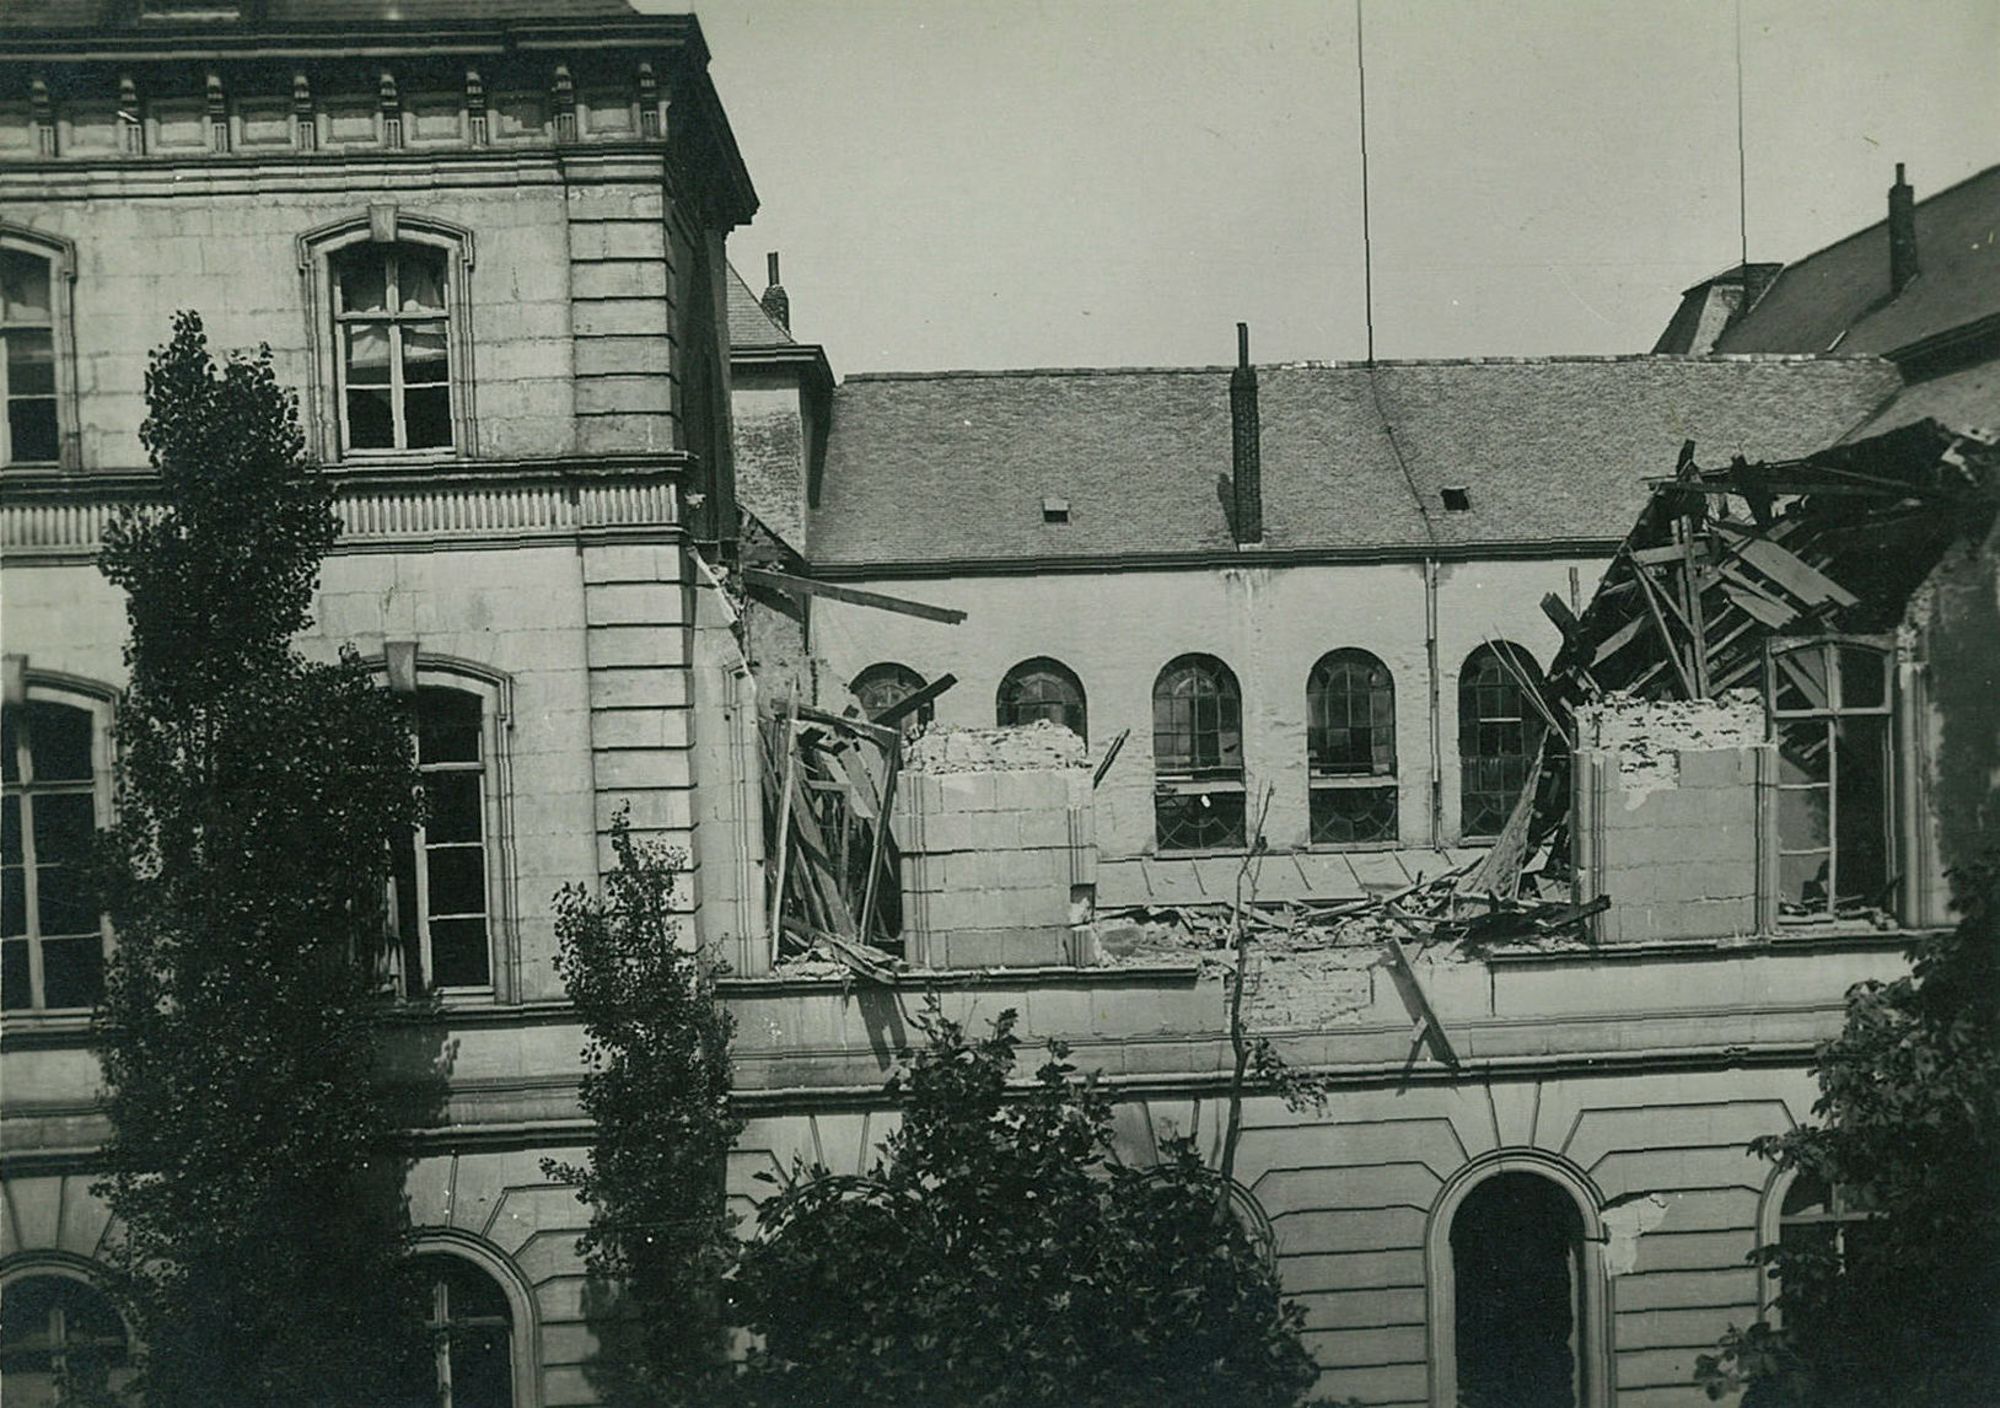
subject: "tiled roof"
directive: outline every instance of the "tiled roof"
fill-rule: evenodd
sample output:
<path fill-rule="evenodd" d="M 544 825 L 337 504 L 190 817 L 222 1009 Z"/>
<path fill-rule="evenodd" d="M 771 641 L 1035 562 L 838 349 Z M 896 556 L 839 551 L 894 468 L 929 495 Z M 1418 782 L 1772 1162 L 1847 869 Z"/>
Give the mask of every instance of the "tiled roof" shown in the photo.
<path fill-rule="evenodd" d="M 1851 441 L 1868 438 L 1929 418 L 1956 432 L 1973 432 L 1989 438 L 2000 434 L 2000 361 L 1988 361 L 1912 384 L 1873 417 L 1846 437 Z"/>
<path fill-rule="evenodd" d="M 1877 358 L 1621 358 L 1286 365 L 1260 369 L 1261 460 L 1268 550 L 1385 552 L 1622 538 L 1645 497 L 1644 479 L 1670 474 L 1682 440 L 1693 438 L 1703 456 L 1791 457 L 1824 447 L 1884 404 L 1901 386 L 1894 368 Z M 1220 478 L 1231 473 L 1228 368 L 852 376 L 836 390 L 820 504 L 810 526 L 816 565 L 933 564 L 1232 552 Z M 1068 523 L 1044 522 L 1044 495 L 1068 500 Z M 1470 510 L 1445 510 L 1442 489 L 1467 487 Z"/>
<path fill-rule="evenodd" d="M 627 0 L 264 0 L 261 24 L 321 26 L 357 23 L 403 23 L 412 24 L 538 20 L 555 21 L 633 16 L 636 12 Z M 115 23 L 147 26 L 204 23 L 201 12 L 250 11 L 253 6 L 220 0 L 208 5 L 189 2 L 186 17 L 170 12 L 135 20 L 138 5 L 129 0 L 0 0 L 0 28 L 35 29 L 76 29 Z M 234 21 L 222 18 L 213 22 L 227 25 Z"/>
<path fill-rule="evenodd" d="M 1889 296 L 1890 258 L 1885 219 L 1786 267 L 1756 305 L 1722 334 L 1716 349 L 1722 352 L 1822 352 L 1837 346 L 1842 352 L 1886 353 L 2000 311 L 2000 166 L 1994 166 L 1915 205 L 1920 274 L 1893 301 Z"/>
<path fill-rule="evenodd" d="M 728 267 L 727 316 L 731 345 L 734 349 L 795 345 L 795 339 L 765 312 L 758 297 L 731 263 Z"/>

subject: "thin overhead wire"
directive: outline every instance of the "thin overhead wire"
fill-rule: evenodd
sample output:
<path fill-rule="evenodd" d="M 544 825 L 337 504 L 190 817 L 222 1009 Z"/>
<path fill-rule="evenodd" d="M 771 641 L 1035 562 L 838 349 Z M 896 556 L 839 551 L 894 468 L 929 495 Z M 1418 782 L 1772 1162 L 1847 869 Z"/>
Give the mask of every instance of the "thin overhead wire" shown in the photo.
<path fill-rule="evenodd" d="M 1747 176 L 1744 108 L 1743 0 L 1735 0 L 1734 9 L 1735 35 L 1736 131 L 1738 164 L 1740 261 L 1747 275 L 1748 261 L 1747 226 Z"/>
<path fill-rule="evenodd" d="M 1372 366 L 1375 360 L 1375 342 L 1372 300 L 1372 243 L 1370 219 L 1369 174 L 1365 64 L 1363 41 L 1363 0 L 1355 0 L 1355 22 L 1359 112 L 1359 146 L 1360 150 L 1364 269 L 1364 308 L 1366 327 L 1366 356 L 1368 364 Z"/>

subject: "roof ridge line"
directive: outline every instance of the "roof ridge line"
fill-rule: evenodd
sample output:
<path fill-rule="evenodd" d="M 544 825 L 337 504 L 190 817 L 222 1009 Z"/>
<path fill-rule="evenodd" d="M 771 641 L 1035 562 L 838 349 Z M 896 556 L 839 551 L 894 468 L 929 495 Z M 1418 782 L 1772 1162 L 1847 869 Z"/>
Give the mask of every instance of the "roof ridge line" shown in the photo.
<path fill-rule="evenodd" d="M 1257 371 L 1345 371 L 1370 372 L 1385 369 L 1478 366 L 1614 365 L 1630 363 L 1751 364 L 1820 363 L 1846 365 L 1887 359 L 1874 352 L 1836 352 L 1635 353 L 1475 356 L 1362 360 L 1301 360 L 1256 364 Z M 858 371 L 845 374 L 843 384 L 860 381 L 873 382 L 1185 375 L 1227 375 L 1235 369 L 1226 365 L 1158 366 L 964 368 L 923 371 Z"/>

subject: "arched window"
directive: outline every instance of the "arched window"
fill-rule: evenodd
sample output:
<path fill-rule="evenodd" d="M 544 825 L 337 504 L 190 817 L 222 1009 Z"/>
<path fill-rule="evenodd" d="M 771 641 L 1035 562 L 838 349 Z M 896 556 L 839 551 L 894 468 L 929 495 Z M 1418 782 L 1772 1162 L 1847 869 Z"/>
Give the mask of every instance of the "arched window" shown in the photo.
<path fill-rule="evenodd" d="M 1541 673 L 1526 649 L 1503 641 L 1496 646 L 1483 645 L 1471 652 L 1461 668 L 1458 693 L 1461 777 L 1461 837 L 1490 837 L 1499 834 L 1519 798 L 1541 739 L 1543 723 L 1535 707 L 1523 694 L 1514 671 L 1537 683 Z M 1501 660 L 1503 651 L 1514 670 Z"/>
<path fill-rule="evenodd" d="M 64 461 L 65 432 L 75 428 L 69 404 L 69 273 L 74 264 L 68 245 L 21 229 L 0 226 L 0 465 L 56 465 Z"/>
<path fill-rule="evenodd" d="M 1578 1209 L 1569 1194 L 1545 1178 L 1526 1172 L 1503 1172 L 1481 1181 L 1458 1204 L 1450 1229 L 1454 1300 L 1454 1345 L 1457 1403 L 1467 1408 L 1574 1408 L 1583 1401 L 1583 1383 L 1577 1351 L 1585 1316 L 1582 1255 L 1583 1229 Z"/>
<path fill-rule="evenodd" d="M 1191 653 L 1171 661 L 1158 675 L 1153 690 L 1153 743 L 1156 780 L 1155 802 L 1157 842 L 1162 850 L 1232 848 L 1245 846 L 1245 803 L 1240 692 L 1234 675 L 1218 658 Z"/>
<path fill-rule="evenodd" d="M 56 701 L 31 684 L 27 701 L 0 711 L 0 767 L 4 769 L 4 795 L 0 801 L 0 1005 L 7 1011 L 86 1009 L 101 997 L 105 946 L 104 922 L 85 889 L 83 866 L 106 812 L 105 777 L 108 770 L 108 706 Z"/>
<path fill-rule="evenodd" d="M 1355 648 L 1329 652 L 1315 665 L 1308 678 L 1308 753 L 1311 793 L 1311 840 L 1318 845 L 1391 841 L 1397 837 L 1397 807 L 1394 687 L 1389 671 L 1376 656 Z"/>
<path fill-rule="evenodd" d="M 883 662 L 866 667 L 853 681 L 850 689 L 867 717 L 873 719 L 924 688 L 926 682 L 917 672 L 899 663 Z M 933 720 L 933 705 L 927 702 L 896 721 L 906 735 L 911 735 Z"/>
<path fill-rule="evenodd" d="M 1847 640 L 1774 645 L 1771 651 L 1768 690 L 1779 757 L 1778 826 L 1780 916 L 1789 919 L 1821 919 L 1889 906 L 1893 884 L 1891 652 L 1873 643 Z"/>
<path fill-rule="evenodd" d="M 425 687 L 416 690 L 412 719 L 425 797 L 424 819 L 393 857 L 394 907 L 406 985 L 411 991 L 492 989 L 493 878 L 489 850 L 493 796 L 486 701 L 478 694 L 453 688 Z"/>
<path fill-rule="evenodd" d="M 1784 1187 L 1777 1227 L 1779 1245 L 1793 1257 L 1821 1262 L 1830 1268 L 1845 1267 L 1870 1238 L 1878 1236 L 1875 1214 L 1846 1187 L 1800 1172 Z M 1784 1320 L 1796 1330 L 1810 1330 L 1811 1307 L 1786 1296 L 1780 1281 L 1778 1305 Z"/>
<path fill-rule="evenodd" d="M 448 1408 L 515 1408 L 514 1320 L 506 1293 L 485 1271 L 461 1257 L 449 1254 L 420 1256 L 419 1265 L 428 1279 L 430 1293 L 428 1322 L 433 1351 L 424 1382 L 410 1385 L 404 1395 L 406 1402 Z"/>
<path fill-rule="evenodd" d="M 114 1306 L 100 1291 L 73 1275 L 27 1274 L 8 1281 L 0 1290 L 0 1376 L 10 1408 L 34 1408 L 76 1401 L 99 1401 L 93 1392 L 118 1391 L 130 1379 L 130 1349 L 125 1325 Z"/>
<path fill-rule="evenodd" d="M 1072 671 L 1056 660 L 1038 656 L 1015 665 L 1004 677 L 998 689 L 996 704 L 997 721 L 1003 728 L 1044 719 L 1063 725 L 1083 739 L 1088 739 L 1085 696 L 1081 683 Z"/>

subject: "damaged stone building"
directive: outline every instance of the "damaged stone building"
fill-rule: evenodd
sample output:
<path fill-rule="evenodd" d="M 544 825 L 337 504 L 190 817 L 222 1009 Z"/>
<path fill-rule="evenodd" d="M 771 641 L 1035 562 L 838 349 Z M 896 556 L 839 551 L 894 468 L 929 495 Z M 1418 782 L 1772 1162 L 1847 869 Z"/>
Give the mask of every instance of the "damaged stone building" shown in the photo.
<path fill-rule="evenodd" d="M 90 1191 L 103 1130 L 87 1017 L 109 932 L 64 898 L 65 845 L 109 817 L 123 606 L 92 564 L 107 516 L 145 497 L 143 355 L 193 305 L 219 348 L 268 342 L 337 490 L 346 532 L 323 574 L 309 650 L 354 642 L 392 688 L 454 723 L 459 753 L 421 760 L 458 829 L 412 837 L 401 982 L 439 996 L 455 1058 L 442 1122 L 419 1132 L 408 1194 L 420 1252 L 478 1335 L 455 1374 L 516 1408 L 596 1402 L 576 1198 L 539 1171 L 588 1147 L 575 1095 L 579 1030 L 552 968 L 554 889 L 603 872 L 612 817 L 686 849 L 685 929 L 729 966 L 743 1135 L 731 1191 L 752 1214 L 756 1172 L 801 1157 L 860 1172 L 895 1116 L 881 1088 L 927 995 L 973 1021 L 1015 1008 L 1029 1037 L 1063 1037 L 1117 1096 L 1122 1151 L 1145 1160 L 1169 1131 L 1218 1141 L 1230 1072 L 1231 940 L 1245 932 L 1245 1021 L 1326 1097 L 1317 1109 L 1261 1087 L 1245 1097 L 1238 1203 L 1306 1311 L 1325 1396 L 1449 1406 L 1529 1361 L 1552 1402 L 1692 1403 L 1692 1355 L 1770 1300 L 1744 1253 L 1826 1202 L 1773 1182 L 1744 1144 L 1809 1110 L 1807 1059 L 1853 980 L 1894 972 L 1905 935 L 1946 918 L 1943 874 L 1991 818 L 1994 462 L 1958 361 L 1898 357 L 1904 343 L 1759 345 L 1755 354 L 1262 367 L 1236 367 L 848 377 L 797 337 L 774 261 L 761 299 L 729 269 L 723 243 L 757 208 L 692 17 L 636 16 L 620 0 L 202 5 L 40 0 L 0 19 L 0 226 L 8 412 L 1 452 L 8 847 L 0 1065 L 0 1293 L 48 1311 L 0 1347 L 9 1396 L 35 1403 L 72 1327 L 128 1355 L 100 1285 L 118 1232 Z M 1888 299 L 1934 298 L 1957 256 L 1925 249 L 1925 272 Z"/>

